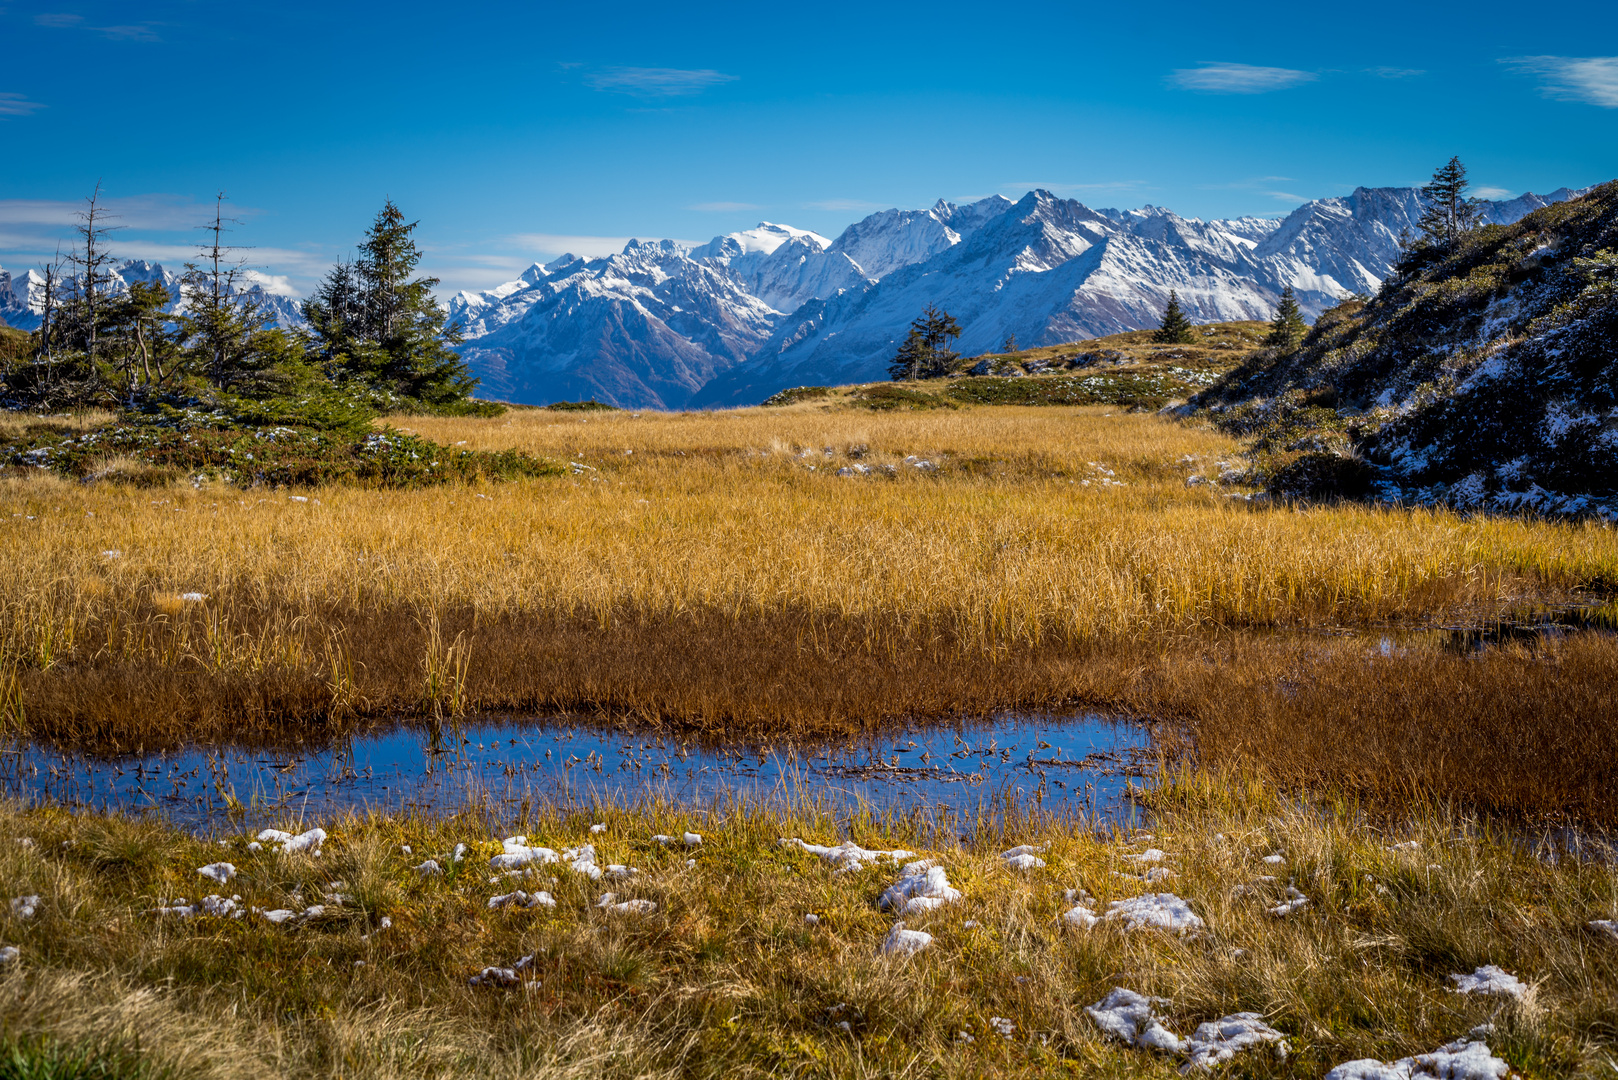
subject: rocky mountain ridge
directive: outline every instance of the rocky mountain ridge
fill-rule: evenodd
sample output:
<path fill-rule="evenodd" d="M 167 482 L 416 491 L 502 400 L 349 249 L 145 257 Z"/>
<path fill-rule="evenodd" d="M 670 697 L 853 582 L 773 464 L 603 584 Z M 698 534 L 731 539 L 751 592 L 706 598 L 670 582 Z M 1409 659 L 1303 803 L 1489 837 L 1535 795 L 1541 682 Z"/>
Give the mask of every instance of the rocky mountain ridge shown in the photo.
<path fill-rule="evenodd" d="M 0 267 L 0 320 L 15 328 L 32 331 L 39 326 L 44 306 L 45 277 L 38 271 L 31 269 L 18 276 Z M 109 270 L 109 290 L 112 295 L 122 295 L 136 282 L 164 284 L 172 298 L 164 310 L 176 314 L 184 308 L 179 275 L 147 260 L 129 259 L 114 264 Z M 268 291 L 261 282 L 250 279 L 251 284 L 241 292 L 256 299 L 271 316 L 271 325 L 289 329 L 305 325 L 296 298 Z M 71 289 L 71 278 L 63 288 Z"/>
<path fill-rule="evenodd" d="M 1192 402 L 1225 428 L 1256 436 L 1256 457 L 1272 488 L 1281 494 L 1309 497 L 1368 496 L 1399 502 L 1618 520 L 1618 185 L 1617 180 L 1574 199 L 1542 207 L 1510 224 L 1481 228 L 1446 250 L 1431 250 L 1413 259 L 1373 300 L 1347 303 L 1324 313 L 1297 350 L 1263 350 Z"/>
<path fill-rule="evenodd" d="M 463 352 L 489 394 L 531 403 L 589 396 L 629 407 L 682 408 L 754 404 L 786 386 L 878 380 L 911 319 L 930 302 L 955 314 L 964 329 L 958 347 L 968 355 L 993 350 L 1012 334 L 1025 347 L 1073 341 L 1156 325 L 1171 289 L 1194 322 L 1268 318 L 1283 287 L 1291 286 L 1311 318 L 1351 293 L 1375 291 L 1399 257 L 1401 235 L 1413 230 L 1421 209 L 1416 188 L 1360 188 L 1347 196 L 1308 202 L 1282 220 L 1247 217 L 1202 222 L 1152 205 L 1135 210 L 1099 210 L 1037 190 L 1015 202 L 998 196 L 961 206 L 942 201 L 925 210 L 885 210 L 853 224 L 834 240 L 772 222 L 689 249 L 669 242 L 634 241 L 618 254 L 594 260 L 565 256 L 497 289 L 454 297 L 449 311 L 468 334 Z M 1482 205 L 1485 221 L 1506 222 L 1575 193 L 1566 190 Z"/>

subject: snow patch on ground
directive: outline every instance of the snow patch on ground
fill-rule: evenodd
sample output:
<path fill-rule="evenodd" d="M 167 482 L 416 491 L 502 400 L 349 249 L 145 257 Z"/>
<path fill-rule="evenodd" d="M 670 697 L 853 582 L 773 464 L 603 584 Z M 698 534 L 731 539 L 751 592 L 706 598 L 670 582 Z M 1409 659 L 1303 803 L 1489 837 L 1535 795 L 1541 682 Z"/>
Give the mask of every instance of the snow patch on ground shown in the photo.
<path fill-rule="evenodd" d="M 882 893 L 879 899 L 879 908 L 896 910 L 903 914 L 916 914 L 934 910 L 945 904 L 960 901 L 962 894 L 950 885 L 945 869 L 926 860 L 906 864 L 897 882 Z"/>
<path fill-rule="evenodd" d="M 318 856 L 321 852 L 321 846 L 328 837 L 324 829 L 314 828 L 298 834 L 276 829 L 266 829 L 257 834 L 256 841 L 261 843 L 278 845 L 277 850 L 283 854 L 292 854 L 305 853 Z"/>
<path fill-rule="evenodd" d="M 840 870 L 858 870 L 870 865 L 876 865 L 885 859 L 895 866 L 906 859 L 914 858 L 916 853 L 908 850 L 867 850 L 850 841 L 834 847 L 808 843 L 799 838 L 780 838 L 779 845 L 783 847 L 795 847 L 810 854 L 816 855 L 835 865 Z"/>
<path fill-rule="evenodd" d="M 1201 930 L 1205 924 L 1191 909 L 1187 901 L 1171 893 L 1152 893 L 1110 903 L 1107 912 L 1100 917 L 1104 921 L 1122 921 L 1126 930 L 1159 929 L 1181 934 Z"/>
<path fill-rule="evenodd" d="M 1453 974 L 1448 977 L 1456 983 L 1455 991 L 1462 994 L 1498 995 L 1520 998 L 1530 989 L 1517 978 L 1495 965 L 1480 966 L 1470 975 Z"/>
<path fill-rule="evenodd" d="M 900 921 L 895 923 L 883 943 L 881 953 L 885 955 L 909 956 L 931 946 L 934 939 L 932 935 L 922 931 L 905 929 L 904 923 Z"/>
<path fill-rule="evenodd" d="M 1047 866 L 1045 861 L 1037 856 L 1046 849 L 1044 845 L 1020 845 L 1005 852 L 1000 855 L 1010 869 L 1022 871 L 1040 868 Z"/>
<path fill-rule="evenodd" d="M 1326 1073 L 1325 1080 L 1503 1080 L 1510 1070 L 1507 1062 L 1493 1056 L 1485 1042 L 1462 1039 L 1444 1046 L 1434 1052 L 1386 1063 L 1373 1059 L 1360 1059 L 1339 1065 Z"/>

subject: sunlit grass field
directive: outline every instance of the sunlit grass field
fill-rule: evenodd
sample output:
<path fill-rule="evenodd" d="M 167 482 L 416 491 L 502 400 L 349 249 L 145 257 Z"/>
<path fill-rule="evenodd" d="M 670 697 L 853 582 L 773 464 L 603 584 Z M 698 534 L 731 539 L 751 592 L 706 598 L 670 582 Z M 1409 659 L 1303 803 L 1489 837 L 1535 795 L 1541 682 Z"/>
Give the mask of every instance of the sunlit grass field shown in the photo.
<path fill-rule="evenodd" d="M 395 425 L 455 447 L 522 450 L 567 465 L 567 475 L 499 484 L 393 491 L 330 486 L 301 491 L 69 482 L 45 476 L 4 480 L 0 536 L 0 700 L 11 723 L 35 734 L 109 748 L 168 745 L 191 737 L 312 738 L 373 716 L 479 710 L 570 711 L 727 736 L 844 730 L 895 720 L 1033 706 L 1094 708 L 1172 721 L 1205 756 L 1262 754 L 1297 771 L 1414 783 L 1429 770 L 1418 754 L 1440 752 L 1467 792 L 1507 806 L 1611 806 L 1603 772 L 1570 774 L 1557 763 L 1610 737 L 1607 678 L 1618 652 L 1606 638 L 1471 659 L 1418 649 L 1379 652 L 1358 640 L 1275 632 L 1467 620 L 1517 602 L 1556 603 L 1618 583 L 1618 536 L 1610 528 L 1361 505 L 1287 507 L 1245 497 L 1238 444 L 1214 432 L 1148 415 L 1058 407 L 880 414 L 813 403 L 705 415 L 517 410 L 495 419 L 394 418 Z M 1500 755 L 1510 753 L 1516 775 L 1500 778 Z"/>
<path fill-rule="evenodd" d="M 1348 801 L 1304 806 L 1239 773 L 1184 778 L 1159 795 L 1151 830 L 1098 835 L 1081 822 L 966 820 L 939 834 L 912 820 L 827 815 L 810 805 L 539 809 L 507 820 L 476 811 L 445 818 L 353 818 L 323 823 L 331 835 L 320 858 L 250 851 L 247 836 L 226 829 L 222 844 L 147 821 L 0 808 L 0 882 L 8 896 L 38 896 L 32 916 L 0 915 L 0 941 L 19 952 L 0 972 L 0 1024 L 9 1075 L 242 1077 L 905 1076 L 1175 1076 L 1181 1058 L 1108 1040 L 1084 1011 L 1118 986 L 1160 998 L 1163 1022 L 1184 1037 L 1205 1020 L 1252 1011 L 1287 1040 L 1284 1060 L 1268 1044 L 1240 1053 L 1227 1068 L 1240 1077 L 1316 1077 L 1350 1059 L 1402 1059 L 1474 1034 L 1523 1078 L 1599 1076 L 1610 1070 L 1618 1018 L 1618 942 L 1590 923 L 1618 916 L 1612 860 L 1547 856 L 1556 848 L 1432 808 L 1390 821 Z M 778 841 L 791 836 L 834 845 L 843 835 L 870 849 L 906 848 L 943 866 L 961 899 L 903 921 L 933 943 L 909 959 L 878 953 L 898 917 L 877 902 L 899 873 L 889 860 L 848 873 Z M 492 882 L 489 857 L 512 832 L 558 849 L 592 842 L 600 858 L 639 867 L 633 879 L 595 882 L 558 864 Z M 1084 930 L 1062 920 L 1075 903 L 1081 889 L 1103 913 L 1109 902 L 1165 890 L 1185 899 L 1203 925 L 1184 935 L 1103 922 Z M 239 897 L 241 907 L 320 912 L 275 926 L 259 916 L 163 915 L 153 909 L 211 893 Z M 1450 977 L 1497 964 L 1529 987 L 1522 998 L 1456 994 Z M 488 900 L 516 888 L 550 893 L 554 907 L 490 910 Z M 471 976 L 525 959 L 512 986 L 470 986 Z M 1014 844 L 1037 845 L 1045 866 L 1013 870 L 1000 855 Z M 649 913 L 616 914 L 599 906 L 603 891 L 656 905 Z M 239 872 L 222 887 L 197 872 L 222 860 Z M 661 846 L 651 835 L 699 832 L 700 846 Z M 1271 912 L 1291 887 L 1308 901 L 1284 916 Z M 414 867 L 432 855 L 447 871 L 424 877 Z"/>

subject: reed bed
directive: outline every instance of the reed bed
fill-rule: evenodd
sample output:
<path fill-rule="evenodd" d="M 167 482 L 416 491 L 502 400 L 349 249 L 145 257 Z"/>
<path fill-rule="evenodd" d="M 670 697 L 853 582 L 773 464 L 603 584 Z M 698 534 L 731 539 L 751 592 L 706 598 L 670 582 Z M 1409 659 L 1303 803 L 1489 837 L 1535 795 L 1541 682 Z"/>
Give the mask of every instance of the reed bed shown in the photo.
<path fill-rule="evenodd" d="M 948 413 L 881 415 L 809 406 L 717 414 L 558 413 L 523 409 L 495 419 L 395 418 L 395 423 L 445 444 L 525 451 L 569 464 L 567 477 L 400 492 L 324 487 L 303 491 L 76 484 L 45 476 L 0 480 L 0 713 L 29 734 L 116 750 L 196 738 L 313 739 L 373 716 L 489 709 L 603 712 L 714 733 L 842 731 L 900 718 L 1067 704 L 1178 720 L 1212 758 L 1261 753 L 1280 761 L 1298 744 L 1296 773 L 1327 745 L 1340 747 L 1315 765 L 1351 780 L 1394 758 L 1417 714 L 1465 746 L 1490 700 L 1479 673 L 1514 669 L 1522 724 L 1598 715 L 1615 652 L 1609 641 L 1526 657 L 1474 661 L 1433 652 L 1376 659 L 1363 646 L 1301 648 L 1275 630 L 1429 624 L 1527 602 L 1555 603 L 1618 583 L 1618 536 L 1608 527 L 1360 506 L 1271 507 L 1211 481 L 1240 468 L 1239 445 L 1210 430 L 1099 409 L 978 408 Z M 1568 741 L 1548 735 L 1521 761 L 1548 776 Z M 1540 808 L 1554 808 L 1590 784 L 1546 786 Z M 1566 727 L 1598 741 L 1611 733 L 1593 718 Z M 1315 741 L 1274 737 L 1295 724 L 1315 725 Z"/>
<path fill-rule="evenodd" d="M 1342 1061 L 1424 1054 L 1487 1023 L 1489 1048 L 1522 1077 L 1592 1076 L 1609 1067 L 1618 1034 L 1618 944 L 1589 923 L 1618 916 L 1618 882 L 1608 848 L 1546 845 L 1431 805 L 1400 819 L 1373 819 L 1350 799 L 1302 806 L 1247 774 L 1220 772 L 1181 778 L 1158 796 L 1151 834 L 1095 832 L 1087 822 L 1026 819 L 960 820 L 941 832 L 911 818 L 831 817 L 811 803 L 532 809 L 504 820 L 474 806 L 458 816 L 349 818 L 321 823 L 331 835 L 320 858 L 249 851 L 245 834 L 198 839 L 155 822 L 0 807 L 0 889 L 39 898 L 34 915 L 0 914 L 0 940 L 20 953 L 0 974 L 0 1050 L 26 1067 L 51 1058 L 79 1063 L 78 1075 L 222 1077 L 657 1076 L 1169 1076 L 1178 1059 L 1107 1040 L 1082 1010 L 1118 986 L 1163 998 L 1165 1020 L 1183 1035 L 1203 1020 L 1251 1010 L 1287 1037 L 1288 1058 L 1251 1050 L 1232 1065 L 1241 1075 L 1318 1077 Z M 962 900 L 905 922 L 934 936 L 932 947 L 906 960 L 877 953 L 896 917 L 876 903 L 897 872 L 890 863 L 841 874 L 815 856 L 778 845 L 781 836 L 913 850 L 944 865 Z M 1187 899 L 1206 927 L 1196 935 L 1065 926 L 1065 889 L 1086 889 L 1098 902 L 1167 890 Z M 488 857 L 513 832 L 558 849 L 590 841 L 601 858 L 641 868 L 630 881 L 596 882 L 556 865 L 521 880 L 489 881 Z M 300 922 L 154 915 L 159 902 L 220 891 L 249 907 L 304 909 L 335 889 L 347 898 Z M 1520 1000 L 1458 995 L 1448 976 L 1496 964 L 1531 986 Z M 488 899 L 516 887 L 548 890 L 555 908 L 490 910 Z M 470 976 L 532 956 L 514 987 L 469 986 Z M 1044 867 L 1012 871 L 999 854 L 1015 843 L 1040 844 Z M 612 915 L 597 905 L 604 890 L 657 905 L 649 915 Z M 198 876 L 198 868 L 226 859 L 240 872 L 223 888 Z M 1290 882 L 1309 902 L 1282 918 L 1268 913 Z M 661 847 L 651 836 L 700 832 L 700 847 Z M 425 878 L 413 867 L 436 854 L 447 873 Z M 1150 847 L 1168 853 L 1158 865 L 1132 860 Z M 1174 876 L 1147 884 L 1141 870 L 1156 865 Z"/>

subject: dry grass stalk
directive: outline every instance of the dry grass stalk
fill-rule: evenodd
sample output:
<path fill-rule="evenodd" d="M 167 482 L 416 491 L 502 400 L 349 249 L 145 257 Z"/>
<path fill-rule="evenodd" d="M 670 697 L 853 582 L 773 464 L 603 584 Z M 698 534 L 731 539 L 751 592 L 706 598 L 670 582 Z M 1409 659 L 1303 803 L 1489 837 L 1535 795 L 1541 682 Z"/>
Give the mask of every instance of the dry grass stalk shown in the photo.
<path fill-rule="evenodd" d="M 956 822 L 941 836 L 908 819 L 832 818 L 811 805 L 608 808 L 581 814 L 540 808 L 505 821 L 476 810 L 454 819 L 356 818 L 322 823 L 333 834 L 321 859 L 249 853 L 238 836 L 224 848 L 153 823 L 0 810 L 0 889 L 43 898 L 34 919 L 7 919 L 0 934 L 22 957 L 0 980 L 0 1028 L 11 1041 L 39 1037 L 127 1052 L 198 1075 L 356 1076 L 771 1075 L 1166 1075 L 1172 1061 L 1105 1041 L 1081 1010 L 1118 984 L 1167 998 L 1175 1029 L 1241 1010 L 1257 1011 L 1287 1035 L 1293 1053 L 1284 1064 L 1254 1053 L 1236 1064 L 1247 1075 L 1316 1077 L 1343 1060 L 1422 1053 L 1491 1021 L 1490 1046 L 1524 1076 L 1592 1075 L 1612 1053 L 1618 1015 L 1618 946 L 1585 926 L 1618 913 L 1612 860 L 1538 859 L 1526 842 L 1437 808 L 1373 825 L 1353 802 L 1303 807 L 1247 775 L 1222 772 L 1182 780 L 1161 798 L 1152 836 L 1105 836 L 1059 821 Z M 934 946 L 910 962 L 881 959 L 875 950 L 895 918 L 875 903 L 896 872 L 881 866 L 846 875 L 776 842 L 781 835 L 910 848 L 941 860 L 963 900 L 906 922 L 934 934 Z M 1106 901 L 1162 890 L 1187 898 L 1208 928 L 1199 938 L 1065 928 L 1063 890 L 1076 887 Z M 340 879 L 349 901 L 302 925 L 151 915 L 157 899 L 217 890 L 195 868 L 222 858 L 241 869 L 227 889 L 251 906 L 302 908 Z M 642 868 L 630 882 L 597 883 L 552 865 L 530 882 L 488 881 L 491 839 L 517 832 L 557 848 L 592 840 L 607 859 Z M 1535 987 L 1522 1003 L 1454 994 L 1447 976 L 1496 963 Z M 469 975 L 531 954 L 530 989 L 472 989 Z M 556 909 L 489 911 L 487 898 L 516 886 L 552 892 Z M 595 905 L 604 888 L 658 904 L 649 917 L 610 916 Z M 998 855 L 1014 843 L 1046 844 L 1044 869 L 1013 873 Z M 422 877 L 412 867 L 463 842 L 473 850 L 443 877 Z M 1173 877 L 1147 885 L 1130 854 L 1162 848 Z M 1310 902 L 1284 919 L 1267 912 L 1290 881 Z M 704 835 L 694 853 L 653 844 L 652 833 Z M 1011 1039 L 990 1031 L 991 1015 L 1015 1022 Z"/>

